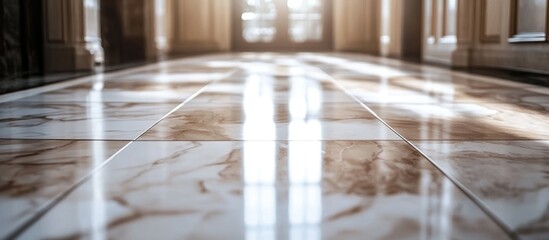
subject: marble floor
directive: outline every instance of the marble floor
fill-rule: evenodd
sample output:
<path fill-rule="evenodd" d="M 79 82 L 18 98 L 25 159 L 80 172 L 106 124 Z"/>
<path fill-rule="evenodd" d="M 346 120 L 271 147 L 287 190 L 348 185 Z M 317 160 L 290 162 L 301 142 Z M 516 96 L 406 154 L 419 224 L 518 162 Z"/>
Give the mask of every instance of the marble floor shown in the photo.
<path fill-rule="evenodd" d="M 208 55 L 169 61 L 75 80 L 0 96 L 0 239 L 245 239 L 249 240 L 304 239 L 549 239 L 549 89 L 542 87 L 364 55 L 335 53 L 234 53 Z"/>

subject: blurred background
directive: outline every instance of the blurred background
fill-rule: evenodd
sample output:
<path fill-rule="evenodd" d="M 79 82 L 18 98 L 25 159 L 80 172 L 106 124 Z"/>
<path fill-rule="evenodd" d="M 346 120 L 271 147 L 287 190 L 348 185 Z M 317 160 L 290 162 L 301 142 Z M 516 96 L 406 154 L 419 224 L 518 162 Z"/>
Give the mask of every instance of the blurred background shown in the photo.
<path fill-rule="evenodd" d="M 4 93 L 77 77 L 166 59 L 213 52 L 242 51 L 339 51 L 363 53 L 439 65 L 490 74 L 501 74 L 520 77 L 520 81 L 548 85 L 549 81 L 545 74 L 549 73 L 548 14 L 548 0 L 115 0 L 0 0 L 0 93 Z"/>

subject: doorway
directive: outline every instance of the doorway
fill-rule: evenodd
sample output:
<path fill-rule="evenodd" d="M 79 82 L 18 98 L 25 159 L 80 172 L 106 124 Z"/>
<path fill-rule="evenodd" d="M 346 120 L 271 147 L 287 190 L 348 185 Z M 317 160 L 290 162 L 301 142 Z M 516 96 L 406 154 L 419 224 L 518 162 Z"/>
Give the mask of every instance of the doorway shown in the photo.
<path fill-rule="evenodd" d="M 235 4 L 233 18 L 233 46 L 235 50 L 240 51 L 322 51 L 331 50 L 332 46 L 332 33 L 331 0 L 235 0 Z"/>

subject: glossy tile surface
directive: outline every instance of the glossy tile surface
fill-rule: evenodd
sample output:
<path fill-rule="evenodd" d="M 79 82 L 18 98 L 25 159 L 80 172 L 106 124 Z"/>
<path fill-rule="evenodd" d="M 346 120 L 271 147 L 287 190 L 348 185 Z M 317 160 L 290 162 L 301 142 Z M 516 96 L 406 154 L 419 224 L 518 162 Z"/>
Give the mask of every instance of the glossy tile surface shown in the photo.
<path fill-rule="evenodd" d="M 173 113 L 145 133 L 139 140 L 277 140 L 337 140 L 341 139 L 354 140 L 395 140 L 400 138 L 357 103 L 347 103 L 323 104 L 315 107 L 321 111 L 307 111 L 305 106 L 301 109 L 292 109 L 292 104 L 269 104 L 263 105 L 259 102 L 255 102 L 249 106 L 225 104 L 195 104 L 191 102 L 183 108 Z"/>
<path fill-rule="evenodd" d="M 549 92 L 547 88 L 454 72 L 439 69 L 434 71 L 431 67 L 389 61 L 380 65 L 381 60 L 375 58 L 355 56 L 354 59 L 331 56 L 313 64 L 331 72 L 331 76 L 352 95 L 367 105 L 371 110 L 405 138 L 409 140 L 444 172 L 463 187 L 475 199 L 521 239 L 549 239 L 549 226 L 547 220 L 547 207 L 549 203 L 546 193 L 549 149 Z M 373 68 L 363 67 L 374 64 Z M 347 67 L 354 65 L 362 68 Z"/>
<path fill-rule="evenodd" d="M 0 213 L 0 238 L 3 238 L 34 216 L 43 206 L 66 191 L 84 177 L 89 174 L 109 157 L 124 146 L 128 142 L 74 141 L 0 140 Z"/>
<path fill-rule="evenodd" d="M 21 239 L 152 239 L 490 239 L 548 239 L 547 157 L 549 153 L 549 89 L 422 65 L 356 54 L 332 53 L 230 53 L 199 56 L 154 64 L 65 83 L 61 85 L 0 98 L 1 213 L 1 237 L 15 234 Z M 37 211 L 44 211 L 45 215 L 31 222 Z"/>
<path fill-rule="evenodd" d="M 503 140 L 514 139 L 520 140 L 529 139 L 549 139 L 549 104 L 502 104 L 498 103 L 474 104 L 457 103 L 455 104 L 409 104 L 367 105 L 377 114 L 396 130 L 409 140 L 460 140 L 473 139 L 482 140 L 499 139 Z"/>
<path fill-rule="evenodd" d="M 82 139 L 105 140 L 133 140 L 146 130 L 177 105 L 177 103 L 115 103 L 93 102 L 17 102 L 0 103 L 0 138 L 13 139 Z"/>
<path fill-rule="evenodd" d="M 549 171 L 549 140 L 542 141 L 418 141 L 413 143 L 431 158 L 448 174 L 466 186 L 493 212 L 511 228 L 525 238 L 544 239 L 549 233 L 549 211 L 546 207 L 549 203 L 549 183 L 546 176 Z"/>
<path fill-rule="evenodd" d="M 327 141 L 282 141 L 240 142 L 136 142 L 119 154 L 106 168 L 60 203 L 43 218 L 23 234 L 21 238 L 82 238 L 143 239 L 151 238 L 178 239 L 362 239 L 366 236 L 373 239 L 415 239 L 419 238 L 440 239 L 507 239 L 506 235 L 476 206 L 426 160 L 402 141 Z M 70 217 L 80 221 L 65 221 Z"/>
<path fill-rule="evenodd" d="M 329 140 L 396 140 L 400 138 L 364 108 L 341 90 L 336 92 L 337 86 L 328 81 L 329 77 L 317 69 L 310 69 L 305 65 L 306 72 L 297 67 L 277 67 L 267 66 L 263 69 L 244 70 L 240 73 L 225 80 L 208 86 L 203 93 L 157 124 L 138 140 Z"/>
<path fill-rule="evenodd" d="M 131 102 L 135 103 L 168 102 L 180 103 L 186 100 L 203 87 L 214 81 L 221 79 L 229 74 L 230 70 L 228 69 L 221 72 L 215 72 L 210 73 L 206 72 L 176 73 L 146 73 L 122 76 L 110 81 L 106 81 L 102 79 L 87 83 L 81 84 L 20 99 L 17 101 L 71 102 L 73 101 L 94 102 Z"/>
<path fill-rule="evenodd" d="M 423 104 L 450 103 L 549 103 L 549 94 L 536 92 L 528 89 L 517 89 L 513 87 L 499 86 L 492 84 L 485 86 L 481 84 L 469 84 L 470 87 L 461 86 L 457 88 L 455 83 L 442 83 L 434 80 L 428 81 L 422 81 L 420 77 L 398 77 L 381 80 L 342 78 L 336 77 L 344 86 L 349 88 L 351 93 L 364 102 L 376 104 L 380 103 Z"/>

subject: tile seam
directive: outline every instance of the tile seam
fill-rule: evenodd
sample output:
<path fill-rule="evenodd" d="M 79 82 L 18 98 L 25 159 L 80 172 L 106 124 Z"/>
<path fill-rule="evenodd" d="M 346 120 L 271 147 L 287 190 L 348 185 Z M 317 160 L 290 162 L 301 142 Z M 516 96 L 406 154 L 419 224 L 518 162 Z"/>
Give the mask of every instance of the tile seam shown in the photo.
<path fill-rule="evenodd" d="M 519 239 L 517 233 L 514 231 L 490 210 L 490 208 L 471 191 L 460 182 L 445 171 L 434 161 L 416 146 L 393 128 L 372 110 L 351 93 L 333 77 L 322 70 L 323 69 L 318 68 L 317 69 L 323 72 L 330 82 L 338 87 L 342 91 L 357 102 L 381 122 L 397 135 L 410 146 L 419 153 L 426 159 L 436 168 L 459 189 L 473 202 L 497 225 L 510 237 L 513 239 Z"/>
<path fill-rule="evenodd" d="M 34 214 L 27 220 L 22 223 L 6 236 L 5 239 L 15 239 L 31 227 L 45 215 L 79 187 L 85 183 L 97 173 L 100 171 L 118 155 L 126 149 L 140 137 L 161 121 L 171 114 L 176 111 L 188 102 L 201 93 L 209 86 L 230 76 L 239 71 L 236 69 L 229 72 L 222 77 L 207 84 L 192 95 L 158 120 L 148 128 L 143 131 L 132 140 L 125 140 L 129 142 L 121 148 L 103 162 L 100 165 L 93 169 L 65 190 L 55 196 L 46 203 L 40 206 Z"/>

